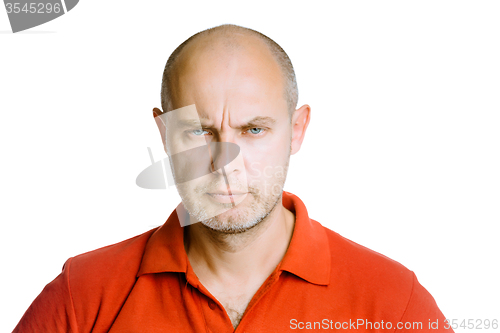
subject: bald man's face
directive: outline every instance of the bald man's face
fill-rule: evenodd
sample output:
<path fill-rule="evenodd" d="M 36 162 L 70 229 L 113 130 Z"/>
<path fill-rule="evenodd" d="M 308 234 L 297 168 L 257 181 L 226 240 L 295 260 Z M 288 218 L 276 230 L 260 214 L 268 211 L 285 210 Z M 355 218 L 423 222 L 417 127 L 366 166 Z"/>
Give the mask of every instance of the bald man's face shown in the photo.
<path fill-rule="evenodd" d="M 185 108 L 171 113 L 166 124 L 166 150 L 171 155 L 202 146 L 212 147 L 210 163 L 196 163 L 196 158 L 189 163 L 173 163 L 177 188 L 187 210 L 194 218 L 212 229 L 231 233 L 245 231 L 259 223 L 272 209 L 281 197 L 290 155 L 292 130 L 284 90 L 284 83 L 280 68 L 265 44 L 254 36 L 237 36 L 237 46 L 230 46 L 223 40 L 210 37 L 196 40 L 185 48 L 178 59 L 171 82 L 172 104 L 174 109 Z M 208 168 L 203 176 L 183 182 L 178 181 L 195 163 L 198 168 Z M 229 150 L 232 155 L 239 146 L 238 156 L 222 168 L 223 163 L 217 163 L 222 151 Z M 234 144 L 218 147 L 213 144 L 225 142 Z"/>

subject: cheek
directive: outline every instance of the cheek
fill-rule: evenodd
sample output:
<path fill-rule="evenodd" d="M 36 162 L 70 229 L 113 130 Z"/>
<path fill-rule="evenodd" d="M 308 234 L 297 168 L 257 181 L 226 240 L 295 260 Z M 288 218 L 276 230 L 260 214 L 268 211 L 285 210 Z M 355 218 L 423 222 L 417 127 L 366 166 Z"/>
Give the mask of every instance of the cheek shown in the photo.
<path fill-rule="evenodd" d="M 249 139 L 248 141 L 244 140 L 237 142 L 245 158 L 251 162 L 256 161 L 267 163 L 269 165 L 280 165 L 282 161 L 287 159 L 290 153 L 291 131 L 284 129 L 278 132 L 272 133 L 260 139 Z"/>
<path fill-rule="evenodd" d="M 254 155 L 249 154 L 245 155 L 245 165 L 248 181 L 250 186 L 264 186 L 267 184 L 274 183 L 279 179 L 283 179 L 287 173 L 286 167 L 289 157 L 289 144 L 279 150 L 265 153 L 263 154 L 259 153 Z"/>
<path fill-rule="evenodd" d="M 199 147 L 206 146 L 207 142 L 204 136 L 188 136 L 181 132 L 177 132 L 171 131 L 174 132 L 167 135 L 166 145 L 170 155 L 188 151 Z"/>

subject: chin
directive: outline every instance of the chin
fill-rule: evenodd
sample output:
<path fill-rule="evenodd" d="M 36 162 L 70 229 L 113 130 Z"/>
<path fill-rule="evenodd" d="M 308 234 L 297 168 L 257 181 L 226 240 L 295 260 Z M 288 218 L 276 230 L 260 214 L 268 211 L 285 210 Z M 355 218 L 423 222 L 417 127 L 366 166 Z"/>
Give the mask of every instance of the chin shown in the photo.
<path fill-rule="evenodd" d="M 231 234 L 241 233 L 253 228 L 261 222 L 267 214 L 256 214 L 256 212 L 249 208 L 236 207 L 218 215 L 201 221 L 202 224 L 212 230 L 224 233 Z"/>
<path fill-rule="evenodd" d="M 254 222 L 253 220 L 250 224 L 248 221 L 242 222 L 238 222 L 227 220 L 221 220 L 217 218 L 210 218 L 212 219 L 205 220 L 201 222 L 204 226 L 214 231 L 225 234 L 239 234 L 247 231 L 253 228 L 260 223 L 260 221 Z"/>

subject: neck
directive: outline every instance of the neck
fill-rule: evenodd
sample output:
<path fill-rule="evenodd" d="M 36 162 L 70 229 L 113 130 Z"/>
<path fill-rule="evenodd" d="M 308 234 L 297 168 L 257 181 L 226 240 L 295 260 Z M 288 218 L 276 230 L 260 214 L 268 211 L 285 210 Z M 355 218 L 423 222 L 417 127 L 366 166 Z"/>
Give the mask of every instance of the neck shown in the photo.
<path fill-rule="evenodd" d="M 212 230 L 201 223 L 197 223 L 186 227 L 185 238 L 186 253 L 193 268 L 199 279 L 211 283 L 232 283 L 238 280 L 238 284 L 255 279 L 262 280 L 268 277 L 280 262 L 285 254 L 292 236 L 295 219 L 294 215 L 282 205 L 282 200 L 277 204 L 266 218 L 254 227 L 242 233 L 228 234 Z"/>

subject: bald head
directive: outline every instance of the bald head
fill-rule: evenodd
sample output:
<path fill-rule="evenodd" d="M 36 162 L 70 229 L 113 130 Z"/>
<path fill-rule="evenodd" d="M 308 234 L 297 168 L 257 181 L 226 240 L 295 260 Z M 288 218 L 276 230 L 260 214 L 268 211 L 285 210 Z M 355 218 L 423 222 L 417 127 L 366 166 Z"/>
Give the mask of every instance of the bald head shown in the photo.
<path fill-rule="evenodd" d="M 195 34 L 178 46 L 169 58 L 165 67 L 162 80 L 161 99 L 162 107 L 164 112 L 174 109 L 173 102 L 178 89 L 177 80 L 180 74 L 187 70 L 196 70 L 196 62 L 204 61 L 205 57 L 210 53 L 223 61 L 240 57 L 258 57 L 261 65 L 266 66 L 266 70 L 278 73 L 281 80 L 280 84 L 283 88 L 283 96 L 286 101 L 290 115 L 294 111 L 297 104 L 298 92 L 294 70 L 291 62 L 284 50 L 276 43 L 266 36 L 254 30 L 234 25 L 221 25 Z"/>

